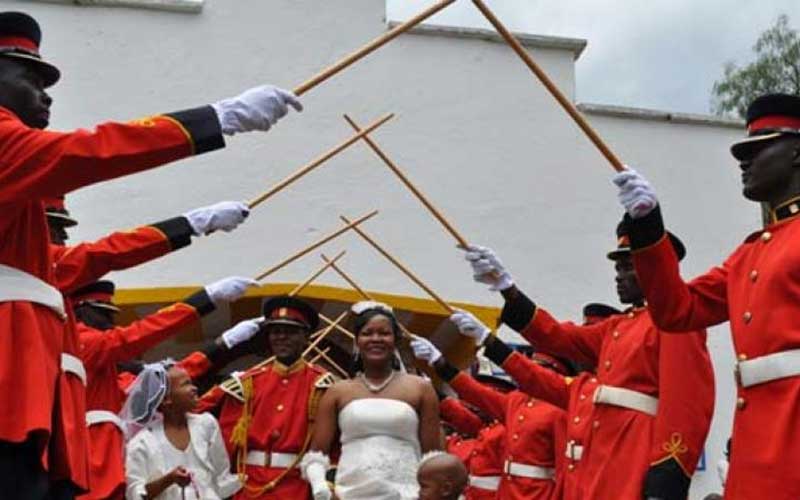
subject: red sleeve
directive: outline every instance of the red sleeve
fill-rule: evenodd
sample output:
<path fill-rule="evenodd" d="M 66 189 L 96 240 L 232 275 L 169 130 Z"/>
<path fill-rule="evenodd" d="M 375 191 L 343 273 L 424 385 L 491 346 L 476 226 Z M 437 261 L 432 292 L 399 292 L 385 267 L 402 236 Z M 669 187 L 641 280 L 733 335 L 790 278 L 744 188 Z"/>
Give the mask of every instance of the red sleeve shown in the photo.
<path fill-rule="evenodd" d="M 526 296 L 521 291 L 516 296 L 505 303 L 501 316 L 501 320 L 510 327 L 524 336 L 536 349 L 547 353 L 572 359 L 584 365 L 592 366 L 596 365 L 602 341 L 606 333 L 612 329 L 618 318 L 612 318 L 587 326 L 580 326 L 570 322 L 559 322 L 555 319 L 545 310 L 537 306 Z"/>
<path fill-rule="evenodd" d="M 195 380 L 207 374 L 214 364 L 211 361 L 203 352 L 197 351 L 191 353 L 179 361 L 179 362 L 175 365 L 185 370 L 192 379 Z"/>
<path fill-rule="evenodd" d="M 481 419 L 470 410 L 464 406 L 462 402 L 455 398 L 447 397 L 442 400 L 439 407 L 441 418 L 455 428 L 456 431 L 463 435 L 474 436 L 482 429 L 484 425 Z"/>
<path fill-rule="evenodd" d="M 0 108 L 0 186 L 0 204 L 27 201 L 33 198 L 60 195 L 90 184 L 145 170 L 192 155 L 224 147 L 219 123 L 213 108 L 206 106 L 200 108 L 147 118 L 129 123 L 106 123 L 91 131 L 82 130 L 66 133 L 46 131 L 27 127 L 10 111 Z"/>
<path fill-rule="evenodd" d="M 216 385 L 209 390 L 200 397 L 197 405 L 192 412 L 196 413 L 211 412 L 221 405 L 226 395 L 219 385 Z"/>
<path fill-rule="evenodd" d="M 110 330 L 102 331 L 87 328 L 80 332 L 81 357 L 85 365 L 90 368 L 114 364 L 136 358 L 144 352 L 199 320 L 201 315 L 214 309 L 206 293 L 199 292 L 183 302 L 177 303 L 124 327 L 116 327 Z"/>
<path fill-rule="evenodd" d="M 90 242 L 68 247 L 57 247 L 54 252 L 54 270 L 57 287 L 66 294 L 101 278 L 110 271 L 126 269 L 152 260 L 189 244 L 191 240 L 192 230 L 185 218 L 179 217 L 124 232 L 116 232 L 95 242 Z"/>
<path fill-rule="evenodd" d="M 482 384 L 469 375 L 464 372 L 460 372 L 448 382 L 464 401 L 468 402 L 485 411 L 498 421 L 505 422 L 506 414 L 508 403 L 508 399 L 507 395 L 486 386 Z"/>
<path fill-rule="evenodd" d="M 651 451 L 651 464 L 656 465 L 670 459 L 676 459 L 689 481 L 699 461 L 706 438 L 710 428 L 715 398 L 714 376 L 710 357 L 706 348 L 706 332 L 694 332 L 684 335 L 680 335 L 660 332 L 659 344 L 659 403 L 654 425 L 653 441 Z"/>
<path fill-rule="evenodd" d="M 728 320 L 727 291 L 728 263 L 736 254 L 728 259 L 725 264 L 714 268 L 687 284 L 681 279 L 678 260 L 668 238 L 664 236 L 656 244 L 633 251 L 633 259 L 639 280 L 648 302 L 648 309 L 656 325 L 661 329 L 680 332 L 696 330 L 724 322 Z"/>
<path fill-rule="evenodd" d="M 563 376 L 536 363 L 518 352 L 514 352 L 508 356 L 502 364 L 502 368 L 518 383 L 519 390 L 562 409 L 566 409 L 569 403 L 571 378 Z"/>
<path fill-rule="evenodd" d="M 132 385 L 135 380 L 136 380 L 137 376 L 130 372 L 122 372 L 117 375 L 118 382 L 118 386 L 123 393 L 127 393 L 128 388 Z"/>

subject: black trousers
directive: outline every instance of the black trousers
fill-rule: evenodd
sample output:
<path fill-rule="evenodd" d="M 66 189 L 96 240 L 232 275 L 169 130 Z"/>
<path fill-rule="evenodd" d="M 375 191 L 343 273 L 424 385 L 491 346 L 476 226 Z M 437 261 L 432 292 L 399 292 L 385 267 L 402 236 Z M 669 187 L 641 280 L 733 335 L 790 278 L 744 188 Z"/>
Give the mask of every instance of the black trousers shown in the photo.
<path fill-rule="evenodd" d="M 73 500 L 75 496 L 75 489 L 69 481 L 62 481 L 51 483 L 47 473 L 41 466 L 37 445 L 34 439 L 30 439 L 22 443 L 13 443 L 0 441 L 0 500 Z"/>

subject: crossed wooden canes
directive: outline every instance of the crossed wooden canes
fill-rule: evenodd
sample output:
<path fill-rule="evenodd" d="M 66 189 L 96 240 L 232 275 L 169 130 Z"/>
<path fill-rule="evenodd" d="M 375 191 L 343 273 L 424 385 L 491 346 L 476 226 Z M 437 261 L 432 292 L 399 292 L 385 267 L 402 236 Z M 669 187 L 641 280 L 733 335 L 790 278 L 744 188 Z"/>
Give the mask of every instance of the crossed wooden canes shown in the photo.
<path fill-rule="evenodd" d="M 459 247 L 465 248 L 469 246 L 468 242 L 418 188 L 398 166 L 369 135 L 395 115 L 390 113 L 381 117 L 362 128 L 348 114 L 343 117 L 356 133 L 322 154 L 250 201 L 249 207 L 254 208 L 360 140 L 364 141 L 382 161 L 456 241 Z M 622 171 L 625 167 L 573 104 L 559 89 L 514 36 L 485 4 L 483 0 L 472 0 L 475 5 L 564 110 L 569 115 L 616 171 Z M 359 226 L 379 212 L 375 210 L 352 221 L 344 216 L 339 216 L 346 225 L 330 233 L 256 276 L 258 282 L 351 229 L 423 290 L 449 314 L 455 310 L 429 286 Z M 445 8 L 456 0 L 441 0 L 418 14 L 368 43 L 317 74 L 293 89 L 295 94 L 301 95 Z M 339 324 L 349 312 L 345 311 L 335 319 L 320 315 L 326 326 L 311 336 L 312 341 L 303 354 L 316 353 L 312 361 L 322 358 L 344 376 L 348 373 L 328 356 L 328 348 L 320 349 L 318 344 L 335 329 L 353 339 L 353 334 Z M 345 254 L 341 252 L 331 260 L 322 255 L 325 264 L 288 294 L 296 295 L 329 268 L 335 271 L 355 290 L 365 299 L 371 299 L 370 295 L 346 274 L 336 262 Z M 401 325 L 406 340 L 413 335 Z"/>

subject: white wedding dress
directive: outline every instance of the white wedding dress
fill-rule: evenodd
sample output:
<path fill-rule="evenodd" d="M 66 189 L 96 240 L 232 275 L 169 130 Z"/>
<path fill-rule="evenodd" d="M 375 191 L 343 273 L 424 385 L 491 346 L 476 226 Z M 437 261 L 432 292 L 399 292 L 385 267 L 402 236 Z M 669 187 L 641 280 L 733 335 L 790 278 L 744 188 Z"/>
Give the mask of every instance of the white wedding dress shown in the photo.
<path fill-rule="evenodd" d="M 418 496 L 418 485 L 416 479 L 417 466 L 420 459 L 420 448 L 418 436 L 419 420 L 416 411 L 408 403 L 398 400 L 379 398 L 366 398 L 351 401 L 339 413 L 338 420 L 341 436 L 342 449 L 336 477 L 335 491 L 340 500 L 416 500 Z"/>

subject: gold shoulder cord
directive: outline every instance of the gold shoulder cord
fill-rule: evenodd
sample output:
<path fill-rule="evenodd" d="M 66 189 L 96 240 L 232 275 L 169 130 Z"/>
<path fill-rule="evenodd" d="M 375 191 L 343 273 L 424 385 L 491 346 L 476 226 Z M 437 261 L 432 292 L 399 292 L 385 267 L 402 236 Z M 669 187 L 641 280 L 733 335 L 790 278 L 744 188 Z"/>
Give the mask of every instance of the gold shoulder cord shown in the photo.
<path fill-rule="evenodd" d="M 268 483 L 261 486 L 248 484 L 244 463 L 247 455 L 246 447 L 247 433 L 251 418 L 248 412 L 250 408 L 249 400 L 252 395 L 252 381 L 248 379 L 251 384 L 249 390 L 245 387 L 245 405 L 241 416 L 232 435 L 231 442 L 236 445 L 240 444 L 233 441 L 233 436 L 236 436 L 242 425 L 244 429 L 244 446 L 240 446 L 237 455 L 237 472 L 244 485 L 243 490 L 252 498 L 258 497 L 273 489 L 285 478 L 287 474 L 299 464 L 307 450 L 310 443 L 317 409 L 319 404 L 319 400 L 329 384 L 323 383 L 330 374 L 326 373 L 316 380 L 309 397 L 308 410 L 308 423 L 306 435 L 301 449 L 292 463 L 280 474 Z"/>

